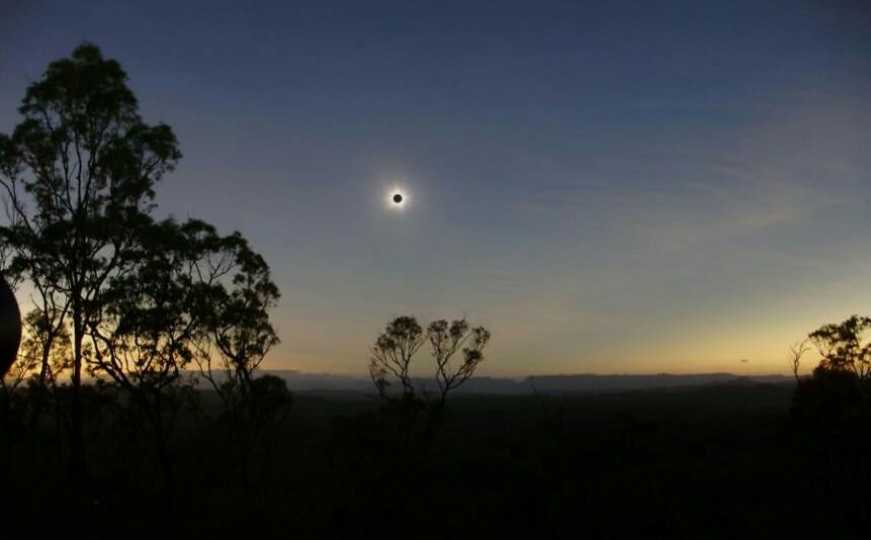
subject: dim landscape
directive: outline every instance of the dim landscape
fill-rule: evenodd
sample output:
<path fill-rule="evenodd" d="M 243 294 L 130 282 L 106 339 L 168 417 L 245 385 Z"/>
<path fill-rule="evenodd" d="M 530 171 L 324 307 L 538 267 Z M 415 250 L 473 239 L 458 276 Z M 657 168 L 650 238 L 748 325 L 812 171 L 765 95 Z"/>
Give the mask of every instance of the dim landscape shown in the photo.
<path fill-rule="evenodd" d="M 371 538 L 867 538 L 871 533 L 871 285 L 871 152 L 871 9 L 863 2 L 515 2 L 213 2 L 0 1 L 0 477 L 0 537 Z"/>

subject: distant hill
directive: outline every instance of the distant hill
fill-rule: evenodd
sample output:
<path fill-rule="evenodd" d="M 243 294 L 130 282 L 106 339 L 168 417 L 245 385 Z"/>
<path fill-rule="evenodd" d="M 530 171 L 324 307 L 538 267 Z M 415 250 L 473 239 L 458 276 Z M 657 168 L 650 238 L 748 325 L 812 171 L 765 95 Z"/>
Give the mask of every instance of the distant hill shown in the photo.
<path fill-rule="evenodd" d="M 589 374 L 569 375 L 537 376 L 528 377 L 525 382 L 539 392 L 553 393 L 574 392 L 585 392 L 589 393 L 649 389 L 681 387 L 744 382 L 787 383 L 793 380 L 789 377 L 779 375 L 743 376 L 727 373 L 693 374 L 628 374 L 606 375 Z"/>
<path fill-rule="evenodd" d="M 780 375 L 741 376 L 727 373 L 690 374 L 624 374 L 602 375 L 593 374 L 537 375 L 519 379 L 488 377 L 474 377 L 457 393 L 478 394 L 527 394 L 532 392 L 547 393 L 602 393 L 635 390 L 672 388 L 731 383 L 791 383 L 793 378 Z M 283 378 L 291 391 L 310 391 L 373 392 L 372 382 L 365 376 L 306 373 L 293 370 L 272 370 L 263 372 Z M 435 390 L 434 380 L 421 379 L 417 381 L 424 389 Z"/>

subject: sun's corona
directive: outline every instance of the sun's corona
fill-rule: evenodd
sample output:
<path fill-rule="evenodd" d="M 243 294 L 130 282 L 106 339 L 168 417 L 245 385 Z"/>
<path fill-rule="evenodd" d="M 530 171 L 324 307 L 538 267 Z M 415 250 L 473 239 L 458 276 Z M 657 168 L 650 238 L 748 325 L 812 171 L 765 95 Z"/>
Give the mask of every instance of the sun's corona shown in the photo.
<path fill-rule="evenodd" d="M 409 198 L 407 193 L 403 190 L 396 188 L 394 188 L 387 193 L 386 203 L 390 207 L 397 210 L 401 209 L 407 205 Z"/>

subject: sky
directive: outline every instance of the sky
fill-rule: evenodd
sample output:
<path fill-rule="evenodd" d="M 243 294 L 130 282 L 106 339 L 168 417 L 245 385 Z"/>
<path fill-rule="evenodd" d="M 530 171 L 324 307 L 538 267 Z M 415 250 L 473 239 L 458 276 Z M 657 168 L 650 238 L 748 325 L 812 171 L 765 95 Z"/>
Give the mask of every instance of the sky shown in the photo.
<path fill-rule="evenodd" d="M 91 41 L 124 66 L 146 121 L 169 123 L 177 134 L 185 158 L 158 188 L 159 214 L 203 218 L 226 232 L 239 229 L 268 260 L 283 297 L 272 315 L 281 341 L 263 365 L 268 368 L 349 374 L 365 373 L 370 345 L 389 318 L 412 313 L 422 320 L 465 317 L 492 330 L 493 337 L 481 374 L 496 376 L 568 373 L 786 373 L 788 346 L 822 324 L 871 311 L 871 9 L 861 1 L 716 2 L 316 1 L 96 1 L 0 0 L 0 132 L 10 132 L 19 119 L 16 109 L 27 85 L 40 77 L 49 62 L 69 55 L 81 41 Z M 390 208 L 385 199 L 396 186 L 408 196 L 402 211 Z"/>

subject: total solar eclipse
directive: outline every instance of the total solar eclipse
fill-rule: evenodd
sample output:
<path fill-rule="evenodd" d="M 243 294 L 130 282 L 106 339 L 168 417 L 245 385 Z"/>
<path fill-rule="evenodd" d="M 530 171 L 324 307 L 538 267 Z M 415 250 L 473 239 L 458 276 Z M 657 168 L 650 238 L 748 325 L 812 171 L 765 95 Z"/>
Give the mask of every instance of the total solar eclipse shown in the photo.
<path fill-rule="evenodd" d="M 382 199 L 384 208 L 392 212 L 403 213 L 408 206 L 411 199 L 409 197 L 409 193 L 402 185 L 394 185 L 383 192 L 384 198 Z"/>

